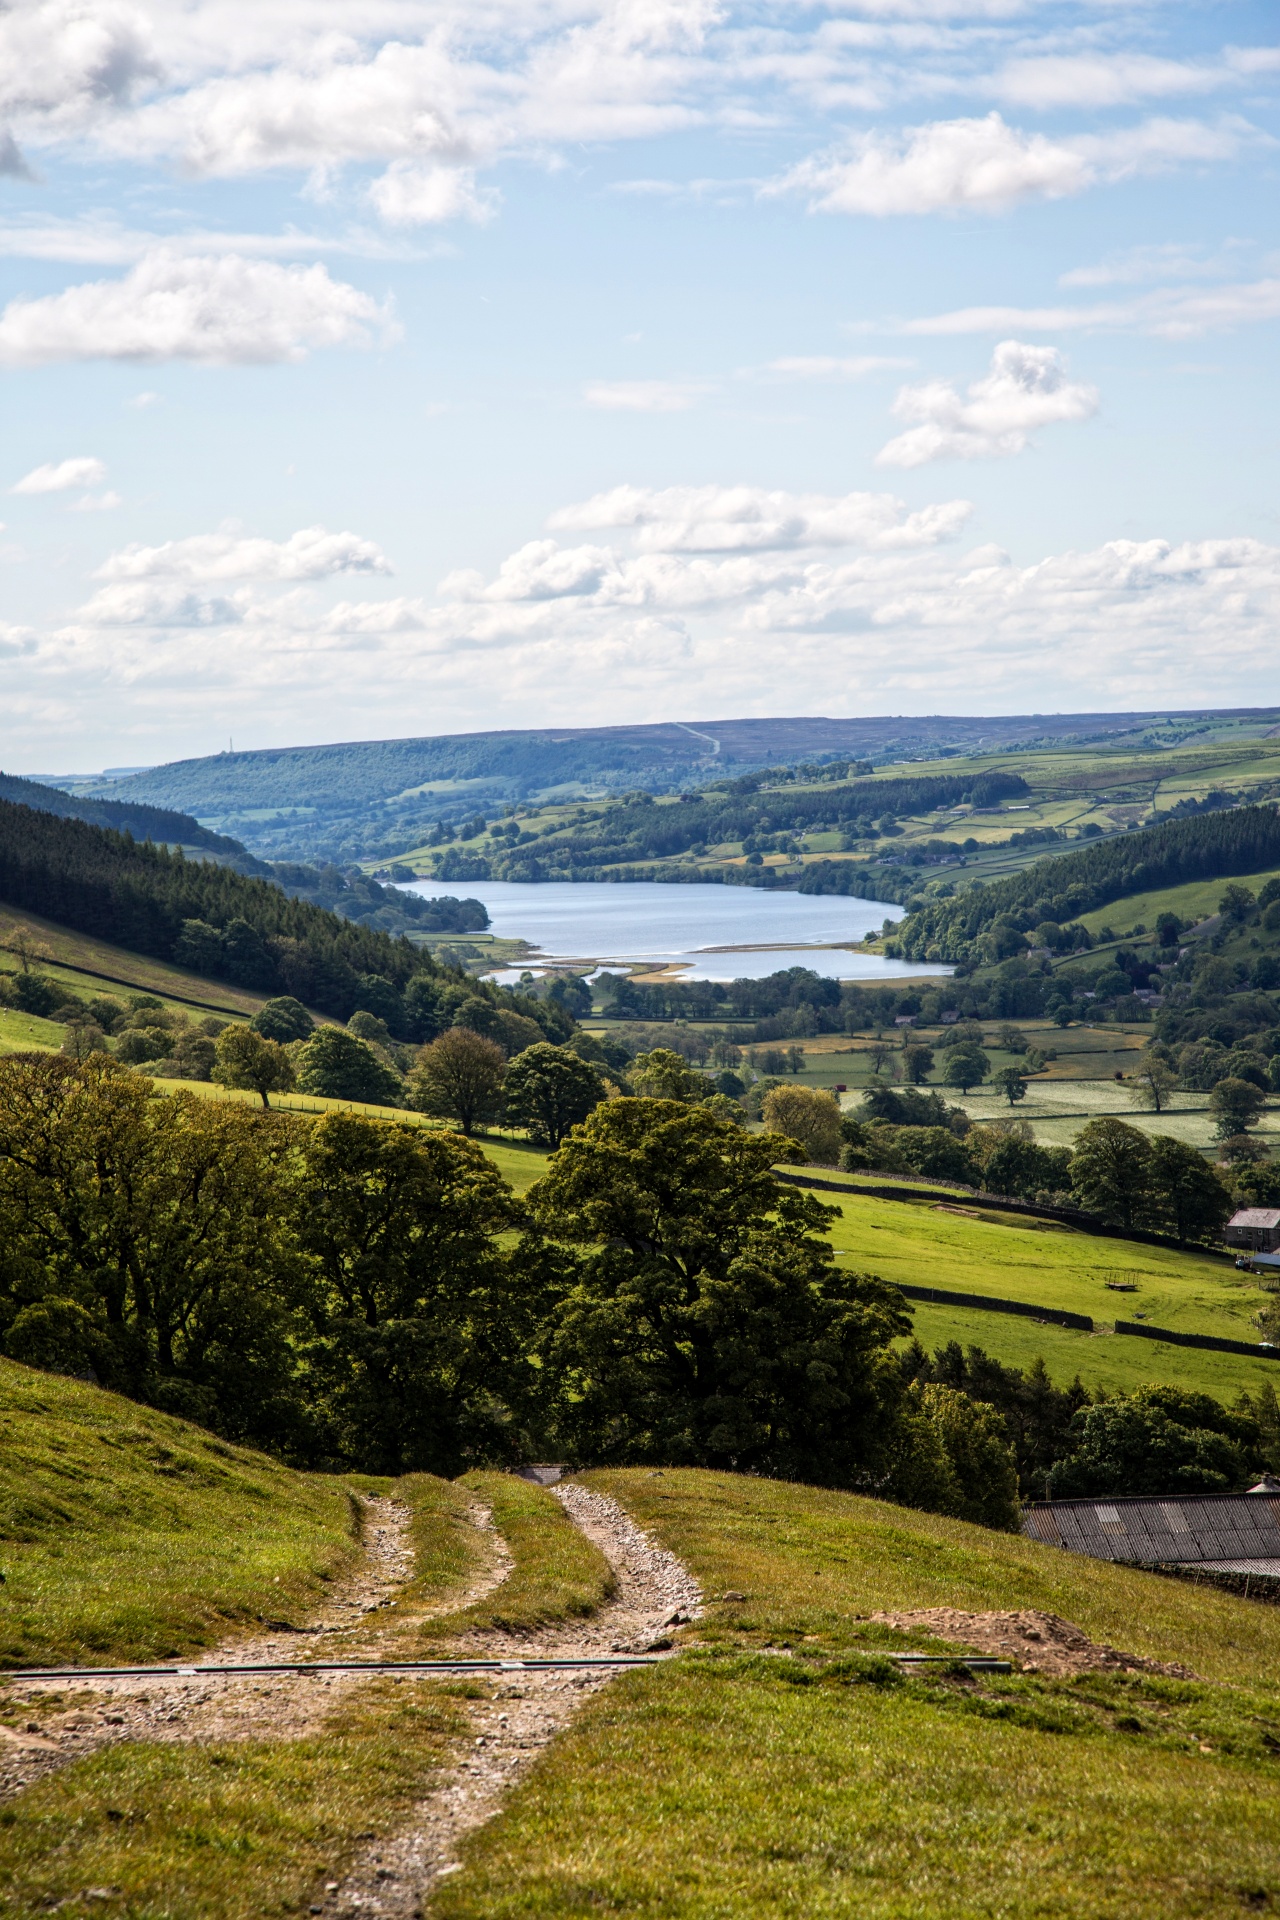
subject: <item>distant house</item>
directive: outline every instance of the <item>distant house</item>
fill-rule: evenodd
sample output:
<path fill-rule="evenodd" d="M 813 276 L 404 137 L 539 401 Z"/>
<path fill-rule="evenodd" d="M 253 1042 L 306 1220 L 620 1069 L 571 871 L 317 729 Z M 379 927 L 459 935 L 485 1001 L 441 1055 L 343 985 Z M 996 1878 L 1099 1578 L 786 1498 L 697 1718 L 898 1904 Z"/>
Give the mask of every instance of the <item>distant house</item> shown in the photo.
<path fill-rule="evenodd" d="M 1280 1208 L 1243 1208 L 1234 1214 L 1224 1229 L 1224 1238 L 1227 1245 L 1258 1253 L 1271 1253 L 1280 1249 Z"/>

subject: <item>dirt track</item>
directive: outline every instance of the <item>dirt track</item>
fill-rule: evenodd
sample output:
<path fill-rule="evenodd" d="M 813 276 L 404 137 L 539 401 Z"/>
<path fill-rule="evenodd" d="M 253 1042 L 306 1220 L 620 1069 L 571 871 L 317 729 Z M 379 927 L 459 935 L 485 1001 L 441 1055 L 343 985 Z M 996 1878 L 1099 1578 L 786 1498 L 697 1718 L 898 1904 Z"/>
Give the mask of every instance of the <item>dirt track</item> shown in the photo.
<path fill-rule="evenodd" d="M 0 1797 L 7 1797 L 58 1767 L 111 1742 L 296 1738 L 319 1728 L 340 1693 L 369 1683 L 360 1675 L 216 1676 L 196 1665 L 191 1675 L 95 1681 L 80 1690 L 68 1684 L 60 1710 L 46 1710 L 51 1683 L 9 1681 L 4 1694 L 11 1706 L 31 1702 L 31 1714 L 0 1730 Z M 442 1876 L 454 1870 L 460 1837 L 492 1816 L 506 1791 L 581 1705 L 614 1676 L 607 1671 L 514 1674 L 485 1699 L 471 1702 L 474 1744 L 407 1819 L 397 1837 L 376 1843 L 312 1910 L 334 1919 L 358 1915 L 411 1920 Z M 553 1489 L 570 1515 L 610 1562 L 618 1582 L 615 1597 L 592 1618 L 525 1633 L 471 1633 L 458 1643 L 461 1650 L 496 1658 L 560 1657 L 655 1649 L 667 1628 L 700 1613 L 701 1595 L 691 1576 L 674 1557 L 648 1539 L 613 1501 L 569 1481 Z M 328 1659 L 403 1657 L 403 1634 L 434 1611 L 395 1612 L 396 1646 L 389 1645 L 385 1612 L 413 1573 L 405 1508 L 390 1500 L 366 1501 L 367 1562 L 329 1596 L 323 1612 L 304 1628 L 236 1641 L 204 1656 L 204 1666 L 221 1660 L 290 1661 L 313 1651 Z M 471 1521 L 485 1536 L 485 1570 L 466 1593 L 448 1599 L 449 1613 L 497 1588 L 512 1565 L 486 1509 L 476 1507 Z"/>

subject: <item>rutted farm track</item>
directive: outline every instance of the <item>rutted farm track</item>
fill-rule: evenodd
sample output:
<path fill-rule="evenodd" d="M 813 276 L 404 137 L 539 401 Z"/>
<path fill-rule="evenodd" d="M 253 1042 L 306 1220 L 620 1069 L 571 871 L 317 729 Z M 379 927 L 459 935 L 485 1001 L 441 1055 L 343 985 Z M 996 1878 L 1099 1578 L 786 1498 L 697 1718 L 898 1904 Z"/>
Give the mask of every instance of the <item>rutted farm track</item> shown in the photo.
<path fill-rule="evenodd" d="M 470 1521 L 484 1536 L 484 1572 L 467 1591 L 434 1608 L 388 1611 L 413 1576 L 407 1508 L 389 1499 L 365 1501 L 366 1563 L 336 1587 L 321 1613 L 303 1629 L 275 1632 L 213 1650 L 188 1673 L 64 1683 L 60 1710 L 43 1709 L 50 1682 L 8 1677 L 4 1695 L 11 1707 L 31 1703 L 31 1717 L 0 1729 L 0 1799 L 12 1796 L 45 1775 L 103 1746 L 122 1741 L 195 1742 L 300 1738 L 318 1732 L 340 1698 L 371 1682 L 362 1673 L 216 1675 L 203 1670 L 222 1661 L 403 1660 L 406 1634 L 444 1611 L 452 1613 L 495 1591 L 511 1573 L 512 1558 L 483 1506 L 473 1507 Z M 335 1920 L 359 1914 L 405 1920 L 418 1913 L 438 1879 L 456 1868 L 456 1843 L 497 1811 L 505 1793 L 583 1703 L 618 1671 L 514 1671 L 468 1705 L 474 1744 L 443 1773 L 393 1838 L 380 1840 L 328 1887 L 317 1911 Z M 553 1490 L 572 1519 L 608 1561 L 616 1582 L 615 1594 L 592 1618 L 523 1632 L 472 1631 L 450 1642 L 450 1654 L 499 1659 L 567 1658 L 647 1651 L 674 1620 L 697 1617 L 702 1597 L 688 1570 L 640 1531 L 615 1502 L 570 1481 Z"/>

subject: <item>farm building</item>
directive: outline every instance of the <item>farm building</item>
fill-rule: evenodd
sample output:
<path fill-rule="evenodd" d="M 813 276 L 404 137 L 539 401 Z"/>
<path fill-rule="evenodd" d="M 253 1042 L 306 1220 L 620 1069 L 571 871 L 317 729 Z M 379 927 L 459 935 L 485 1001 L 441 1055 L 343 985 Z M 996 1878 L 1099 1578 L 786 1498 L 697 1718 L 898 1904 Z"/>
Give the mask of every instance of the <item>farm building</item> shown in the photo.
<path fill-rule="evenodd" d="M 1280 1582 L 1280 1482 L 1268 1476 L 1244 1494 L 1172 1496 L 1162 1499 L 1139 1497 L 1033 1503 L 1025 1512 L 1025 1530 L 1034 1538 L 1090 1557 L 1136 1565 L 1171 1567 L 1217 1575 L 1242 1575 Z"/>
<path fill-rule="evenodd" d="M 1228 1246 L 1240 1248 L 1256 1253 L 1271 1253 L 1280 1249 L 1280 1209 L 1254 1207 L 1238 1210 L 1228 1222 L 1224 1230 L 1224 1238 Z"/>

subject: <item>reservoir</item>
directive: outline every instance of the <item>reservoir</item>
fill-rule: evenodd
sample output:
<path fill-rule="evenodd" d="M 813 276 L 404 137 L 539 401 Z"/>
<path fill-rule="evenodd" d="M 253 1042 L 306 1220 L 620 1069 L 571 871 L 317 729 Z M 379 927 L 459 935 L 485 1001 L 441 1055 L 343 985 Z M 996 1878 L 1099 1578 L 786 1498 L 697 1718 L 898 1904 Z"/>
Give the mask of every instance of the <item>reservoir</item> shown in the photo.
<path fill-rule="evenodd" d="M 950 973 L 950 968 L 897 961 L 849 951 L 846 945 L 904 916 L 900 906 L 854 898 L 810 895 L 717 884 L 452 882 L 419 881 L 404 888 L 427 897 L 448 894 L 479 899 L 489 911 L 495 936 L 524 940 L 539 951 L 530 960 L 593 962 L 604 965 L 672 965 L 684 981 L 759 978 L 789 967 L 804 966 L 825 977 L 870 982 Z M 520 967 L 495 977 L 518 979 Z"/>

